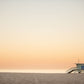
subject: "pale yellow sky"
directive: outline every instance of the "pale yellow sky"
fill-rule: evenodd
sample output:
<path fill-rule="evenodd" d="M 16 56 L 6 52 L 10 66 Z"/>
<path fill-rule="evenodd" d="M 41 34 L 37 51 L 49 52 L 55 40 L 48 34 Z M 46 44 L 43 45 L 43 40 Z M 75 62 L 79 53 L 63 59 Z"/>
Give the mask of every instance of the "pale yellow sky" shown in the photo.
<path fill-rule="evenodd" d="M 2 0 L 4 1 L 0 1 L 0 44 L 0 69 L 65 69 L 71 66 L 74 66 L 74 63 L 76 63 L 79 56 L 80 62 L 84 62 L 84 1 L 82 0 L 48 0 L 41 0 L 43 1 L 35 0 L 27 0 L 29 1 L 24 0 L 18 1 L 20 0 Z"/>

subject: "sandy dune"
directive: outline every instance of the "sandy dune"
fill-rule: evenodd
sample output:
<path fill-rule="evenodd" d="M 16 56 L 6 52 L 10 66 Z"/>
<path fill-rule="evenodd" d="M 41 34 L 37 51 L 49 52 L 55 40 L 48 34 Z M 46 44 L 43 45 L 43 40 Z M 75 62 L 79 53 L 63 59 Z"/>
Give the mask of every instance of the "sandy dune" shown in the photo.
<path fill-rule="evenodd" d="M 45 74 L 41 73 L 42 74 L 38 73 L 0 73 L 0 84 L 84 84 L 84 74 L 47 74 L 49 73 Z"/>

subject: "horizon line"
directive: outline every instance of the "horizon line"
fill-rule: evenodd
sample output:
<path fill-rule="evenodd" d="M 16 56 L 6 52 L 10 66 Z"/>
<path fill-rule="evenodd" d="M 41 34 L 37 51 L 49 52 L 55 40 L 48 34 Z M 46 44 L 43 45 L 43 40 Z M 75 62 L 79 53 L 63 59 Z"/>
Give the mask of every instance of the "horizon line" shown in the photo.
<path fill-rule="evenodd" d="M 12 70 L 4 69 L 0 69 L 0 72 L 8 72 L 12 73 L 10 72 L 17 73 L 65 73 L 65 70 L 55 70 L 51 69 L 53 70 L 48 69 L 50 70 L 42 69 L 33 69 L 35 70 L 29 69 L 30 70 L 26 69 L 28 70 L 19 69 L 15 70 L 17 69 L 10 69 Z"/>

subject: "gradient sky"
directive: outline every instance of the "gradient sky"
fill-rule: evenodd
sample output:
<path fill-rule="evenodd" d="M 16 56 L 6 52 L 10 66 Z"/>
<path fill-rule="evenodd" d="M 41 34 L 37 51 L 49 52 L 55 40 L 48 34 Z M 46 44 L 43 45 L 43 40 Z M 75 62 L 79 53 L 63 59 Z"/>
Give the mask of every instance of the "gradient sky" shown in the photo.
<path fill-rule="evenodd" d="M 0 69 L 65 69 L 75 65 L 73 64 L 76 63 L 79 56 L 80 62 L 84 62 L 84 0 L 0 0 Z"/>

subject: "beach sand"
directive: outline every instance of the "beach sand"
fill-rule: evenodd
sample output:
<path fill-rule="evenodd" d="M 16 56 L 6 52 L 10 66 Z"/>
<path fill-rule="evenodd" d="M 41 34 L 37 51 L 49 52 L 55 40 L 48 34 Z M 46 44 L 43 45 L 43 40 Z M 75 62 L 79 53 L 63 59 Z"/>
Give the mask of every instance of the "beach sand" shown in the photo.
<path fill-rule="evenodd" d="M 58 73 L 0 73 L 0 84 L 84 84 L 84 74 L 80 74 L 74 73 L 76 74 L 68 74 L 64 73 L 66 74 L 62 73 L 64 74 Z"/>

